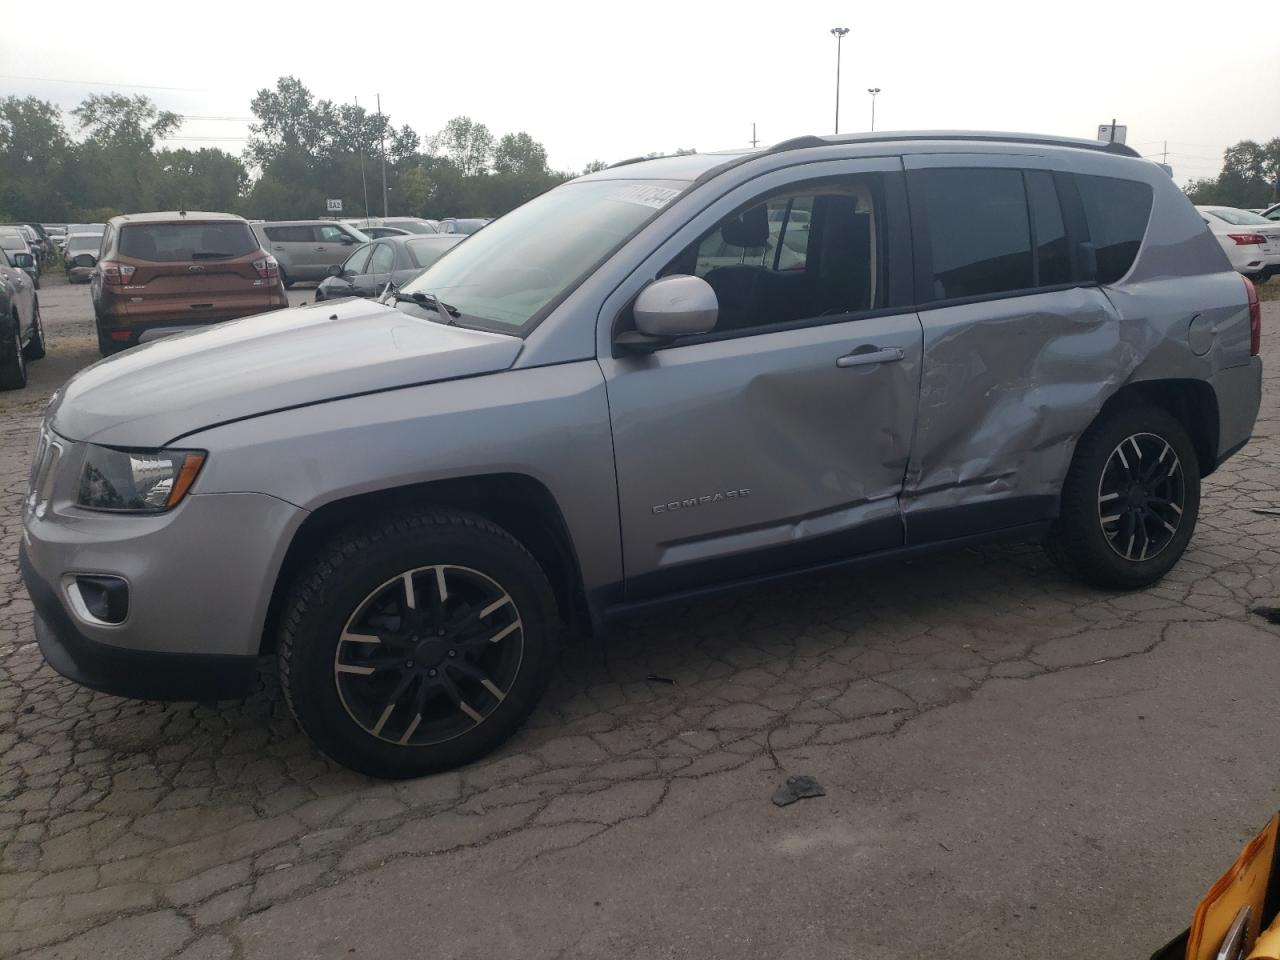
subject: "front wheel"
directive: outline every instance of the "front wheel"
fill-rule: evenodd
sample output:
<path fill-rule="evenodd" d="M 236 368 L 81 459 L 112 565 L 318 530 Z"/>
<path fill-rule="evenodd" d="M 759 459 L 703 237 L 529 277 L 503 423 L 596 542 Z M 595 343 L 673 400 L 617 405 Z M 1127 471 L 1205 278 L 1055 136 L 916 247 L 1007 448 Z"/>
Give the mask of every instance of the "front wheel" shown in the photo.
<path fill-rule="evenodd" d="M 278 645 L 280 675 L 287 702 L 304 731 L 330 756 L 348 767 L 373 776 L 400 779 L 451 768 L 480 757 L 508 738 L 527 718 L 546 686 L 560 629 L 553 596 L 544 573 L 528 551 L 503 530 L 481 517 L 449 510 L 425 509 L 370 521 L 335 536 L 298 577 L 285 605 Z"/>
<path fill-rule="evenodd" d="M 46 344 L 38 301 L 34 306 L 31 332 L 24 350 L 24 358 L 29 361 L 39 360 L 46 356 Z"/>
<path fill-rule="evenodd" d="M 1200 500 L 1200 467 L 1194 447 L 1183 425 L 1167 411 L 1150 405 L 1121 410 L 1095 423 L 1080 440 L 1063 488 L 1060 514 L 1044 545 L 1051 559 L 1066 572 L 1092 585 L 1113 589 L 1136 589 L 1155 583 L 1171 569 L 1184 552 L 1195 528 Z"/>

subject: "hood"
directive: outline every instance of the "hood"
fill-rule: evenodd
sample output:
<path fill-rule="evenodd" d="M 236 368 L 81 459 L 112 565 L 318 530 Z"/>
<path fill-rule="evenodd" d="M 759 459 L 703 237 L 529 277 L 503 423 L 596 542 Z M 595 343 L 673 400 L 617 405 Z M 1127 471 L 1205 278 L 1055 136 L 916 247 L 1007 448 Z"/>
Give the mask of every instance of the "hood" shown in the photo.
<path fill-rule="evenodd" d="M 88 367 L 70 380 L 55 398 L 49 414 L 53 430 L 70 439 L 119 446 L 157 447 L 199 429 L 284 408 L 307 405 L 356 394 L 500 371 L 512 365 L 524 342 L 518 337 L 448 326 L 371 300 L 353 298 L 276 311 L 154 341 Z"/>

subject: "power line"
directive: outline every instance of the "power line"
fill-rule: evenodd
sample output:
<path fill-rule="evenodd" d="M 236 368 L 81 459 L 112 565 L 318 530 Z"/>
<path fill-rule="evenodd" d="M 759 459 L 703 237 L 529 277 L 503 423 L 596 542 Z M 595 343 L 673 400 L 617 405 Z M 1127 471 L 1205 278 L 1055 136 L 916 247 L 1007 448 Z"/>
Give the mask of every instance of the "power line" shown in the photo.
<path fill-rule="evenodd" d="M 0 74 L 0 79 L 36 82 L 61 83 L 85 86 L 118 87 L 124 88 L 192 92 L 217 92 L 204 88 L 195 88 L 168 86 L 134 84 L 71 79 Z"/>

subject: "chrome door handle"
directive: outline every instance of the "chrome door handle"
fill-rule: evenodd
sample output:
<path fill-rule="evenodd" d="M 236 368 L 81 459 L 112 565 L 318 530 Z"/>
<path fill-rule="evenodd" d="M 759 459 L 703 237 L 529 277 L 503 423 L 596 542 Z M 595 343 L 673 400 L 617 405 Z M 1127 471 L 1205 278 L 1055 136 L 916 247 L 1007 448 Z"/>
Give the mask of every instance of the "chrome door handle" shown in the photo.
<path fill-rule="evenodd" d="M 904 359 L 905 354 L 902 348 L 883 348 L 885 349 L 857 350 L 837 359 L 836 365 L 841 368 L 900 361 Z"/>

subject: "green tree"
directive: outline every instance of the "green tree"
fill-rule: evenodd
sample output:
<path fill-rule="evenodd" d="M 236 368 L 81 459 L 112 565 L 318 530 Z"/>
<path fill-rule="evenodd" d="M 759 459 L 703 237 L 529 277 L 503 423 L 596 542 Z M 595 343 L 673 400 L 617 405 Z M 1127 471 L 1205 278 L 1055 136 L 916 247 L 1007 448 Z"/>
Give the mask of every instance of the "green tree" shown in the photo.
<path fill-rule="evenodd" d="M 1243 207 L 1261 207 L 1275 201 L 1280 190 L 1280 137 L 1275 137 L 1263 144 L 1248 140 L 1238 142 L 1224 151 L 1222 169 L 1216 178 L 1203 178 L 1190 181 L 1184 189 L 1193 202 L 1198 204 Z"/>
<path fill-rule="evenodd" d="M 7 218 L 18 218 L 22 220 L 60 219 L 69 215 L 69 206 L 63 191 L 64 184 L 63 173 L 72 149 L 57 106 L 33 97 L 22 99 L 11 96 L 0 102 L 0 208 Z"/>
<path fill-rule="evenodd" d="M 435 152 L 441 153 L 454 163 L 464 177 L 478 176 L 488 170 L 494 150 L 494 137 L 484 124 L 478 123 L 465 116 L 459 116 L 450 120 L 431 142 Z"/>
<path fill-rule="evenodd" d="M 213 211 L 227 211 L 236 208 L 247 181 L 247 171 L 239 158 L 218 149 L 204 148 L 197 151 L 184 149 L 159 151 L 157 157 L 162 176 L 160 203 L 167 208 Z"/>
<path fill-rule="evenodd" d="M 500 174 L 538 175 L 547 173 L 547 153 L 545 147 L 526 132 L 506 134 L 499 140 L 494 151 L 492 164 L 494 172 Z"/>

